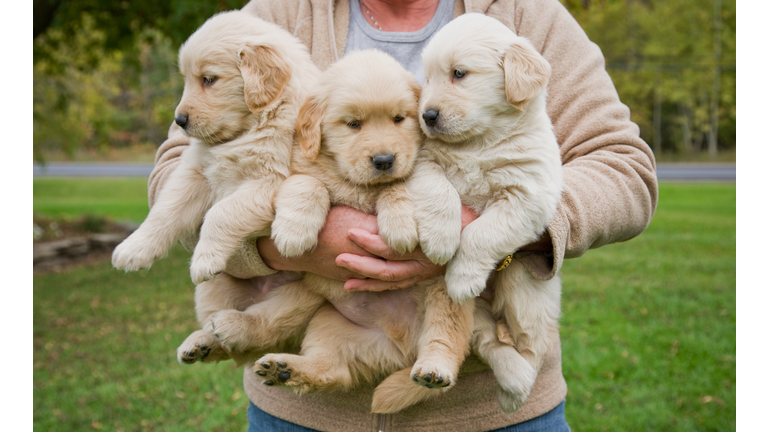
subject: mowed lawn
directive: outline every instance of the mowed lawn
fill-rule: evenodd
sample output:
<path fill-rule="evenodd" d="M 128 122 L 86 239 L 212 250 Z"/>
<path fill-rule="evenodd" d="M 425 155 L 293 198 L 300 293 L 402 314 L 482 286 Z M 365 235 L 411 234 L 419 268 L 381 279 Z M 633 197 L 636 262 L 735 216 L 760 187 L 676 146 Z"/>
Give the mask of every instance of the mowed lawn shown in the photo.
<path fill-rule="evenodd" d="M 736 430 L 735 184 L 661 184 L 659 209 L 650 227 L 636 239 L 587 252 L 586 256 L 566 262 L 563 269 L 563 315 L 561 322 L 564 373 L 569 387 L 565 414 L 574 431 L 723 431 Z M 34 276 L 34 429 L 41 431 L 109 430 L 204 431 L 246 431 L 247 398 L 241 389 L 242 371 L 225 362 L 217 365 L 178 365 L 174 350 L 196 326 L 193 307 L 193 286 L 188 277 L 188 253 L 178 246 L 168 257 L 156 263 L 149 271 L 127 274 L 112 269 L 108 262 L 57 274 Z M 145 179 L 34 179 L 34 211 L 45 215 L 72 217 L 87 213 L 140 222 L 147 213 Z"/>

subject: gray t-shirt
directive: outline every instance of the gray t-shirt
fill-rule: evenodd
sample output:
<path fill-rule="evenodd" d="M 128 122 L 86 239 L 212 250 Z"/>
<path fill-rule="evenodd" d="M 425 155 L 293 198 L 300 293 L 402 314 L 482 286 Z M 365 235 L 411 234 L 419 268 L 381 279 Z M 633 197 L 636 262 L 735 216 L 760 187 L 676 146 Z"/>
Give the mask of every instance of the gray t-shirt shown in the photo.
<path fill-rule="evenodd" d="M 350 0 L 350 19 L 345 54 L 355 51 L 370 49 L 377 49 L 391 55 L 402 65 L 416 77 L 423 86 L 425 79 L 421 55 L 423 49 L 438 30 L 452 20 L 454 0 L 441 0 L 433 17 L 426 26 L 416 32 L 391 32 L 379 30 L 373 27 L 365 20 L 359 0 Z"/>

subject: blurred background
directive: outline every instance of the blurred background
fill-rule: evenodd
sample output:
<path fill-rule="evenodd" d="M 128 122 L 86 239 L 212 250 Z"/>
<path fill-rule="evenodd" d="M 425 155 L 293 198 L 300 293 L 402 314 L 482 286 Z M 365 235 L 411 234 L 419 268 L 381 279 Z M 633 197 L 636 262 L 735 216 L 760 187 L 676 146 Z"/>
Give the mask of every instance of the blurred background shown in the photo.
<path fill-rule="evenodd" d="M 124 177 L 113 163 L 151 164 L 158 145 L 165 139 L 183 84 L 175 63 L 179 45 L 215 12 L 243 7 L 243 0 L 168 0 L 164 1 L 34 0 L 34 163 L 112 162 L 99 177 L 35 176 L 33 181 L 34 241 L 34 430 L 245 431 L 248 401 L 242 390 L 242 371 L 230 363 L 178 365 L 174 349 L 196 328 L 192 286 L 188 271 L 189 253 L 179 246 L 149 270 L 128 274 L 114 270 L 108 260 L 113 246 L 147 216 L 146 175 Z M 564 375 L 569 386 L 565 413 L 573 430 L 731 431 L 736 429 L 736 64 L 736 0 L 561 0 L 604 54 L 619 94 L 661 164 L 730 166 L 733 172 L 720 181 L 706 176 L 685 181 L 661 178 L 659 207 L 649 228 L 634 240 L 597 249 L 564 264 L 561 330 Z"/>
<path fill-rule="evenodd" d="M 129 160 L 151 162 L 154 149 L 165 137 L 184 84 L 175 65 L 179 45 L 214 12 L 242 7 L 243 0 L 190 1 L 174 0 L 164 1 L 34 0 L 34 157 L 37 162 L 64 160 Z M 632 118 L 641 127 L 641 136 L 652 146 L 659 161 L 735 160 L 736 142 L 736 0 L 561 0 L 605 55 L 608 69 L 623 102 L 631 108 Z"/>

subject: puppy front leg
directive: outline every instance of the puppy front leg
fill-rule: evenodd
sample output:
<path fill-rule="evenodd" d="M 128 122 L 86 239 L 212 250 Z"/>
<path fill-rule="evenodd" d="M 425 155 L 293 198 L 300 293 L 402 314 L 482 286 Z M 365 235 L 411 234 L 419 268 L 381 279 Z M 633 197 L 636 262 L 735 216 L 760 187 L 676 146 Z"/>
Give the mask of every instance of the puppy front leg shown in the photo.
<path fill-rule="evenodd" d="M 114 249 L 112 257 L 113 266 L 128 271 L 133 271 L 150 266 L 155 260 L 165 255 L 179 238 L 185 233 L 198 229 L 206 210 L 211 206 L 212 194 L 206 178 L 197 170 L 192 167 L 188 159 L 182 159 L 182 162 L 170 176 L 165 187 L 161 190 L 157 201 L 150 211 L 148 216 L 138 229 Z"/>
<path fill-rule="evenodd" d="M 458 193 L 446 178 L 442 169 L 434 163 L 425 161 L 417 164 L 414 174 L 409 178 L 406 184 L 407 191 L 415 206 L 415 217 L 417 224 L 419 239 L 422 250 L 431 261 L 437 264 L 444 264 L 451 259 L 459 246 L 461 235 L 461 201 Z"/>
<path fill-rule="evenodd" d="M 283 178 L 277 175 L 271 175 L 264 178 L 247 180 L 240 185 L 235 192 L 218 202 L 206 213 L 200 232 L 200 239 L 194 251 L 190 271 L 193 282 L 198 283 L 211 278 L 225 269 L 228 260 L 238 249 L 246 238 L 260 232 L 266 234 L 274 217 L 272 201 Z"/>
<path fill-rule="evenodd" d="M 382 191 L 377 200 L 377 219 L 380 235 L 390 247 L 399 253 L 412 252 L 418 244 L 419 240 L 417 226 L 415 218 L 415 208 L 404 183 L 398 183 Z"/>
<path fill-rule="evenodd" d="M 502 258 L 509 254 L 516 252 L 519 248 L 536 240 L 545 226 L 545 222 L 533 221 L 530 213 L 526 213 L 516 202 L 504 198 L 490 205 L 480 217 L 465 227 L 461 234 L 461 241 L 458 251 L 448 265 L 446 272 L 446 282 L 449 294 L 456 302 L 462 302 L 477 296 L 485 289 L 487 278 Z"/>
<path fill-rule="evenodd" d="M 316 246 L 319 233 L 323 226 L 330 207 L 330 198 L 327 188 L 318 180 L 312 177 L 304 175 L 292 175 L 282 183 L 275 197 L 275 218 L 272 224 L 271 236 L 279 252 L 286 257 L 295 257 Z"/>

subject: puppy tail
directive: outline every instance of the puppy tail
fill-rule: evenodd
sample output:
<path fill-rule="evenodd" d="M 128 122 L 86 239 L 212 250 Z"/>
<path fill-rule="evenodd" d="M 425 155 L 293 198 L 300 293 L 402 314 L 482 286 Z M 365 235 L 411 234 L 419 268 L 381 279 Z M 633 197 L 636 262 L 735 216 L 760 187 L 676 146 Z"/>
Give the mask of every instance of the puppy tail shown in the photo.
<path fill-rule="evenodd" d="M 431 389 L 427 387 L 419 385 L 410 378 L 412 367 L 408 367 L 396 372 L 385 379 L 374 391 L 371 412 L 385 414 L 394 413 L 439 394 L 443 393 L 451 387 L 439 389 Z"/>

